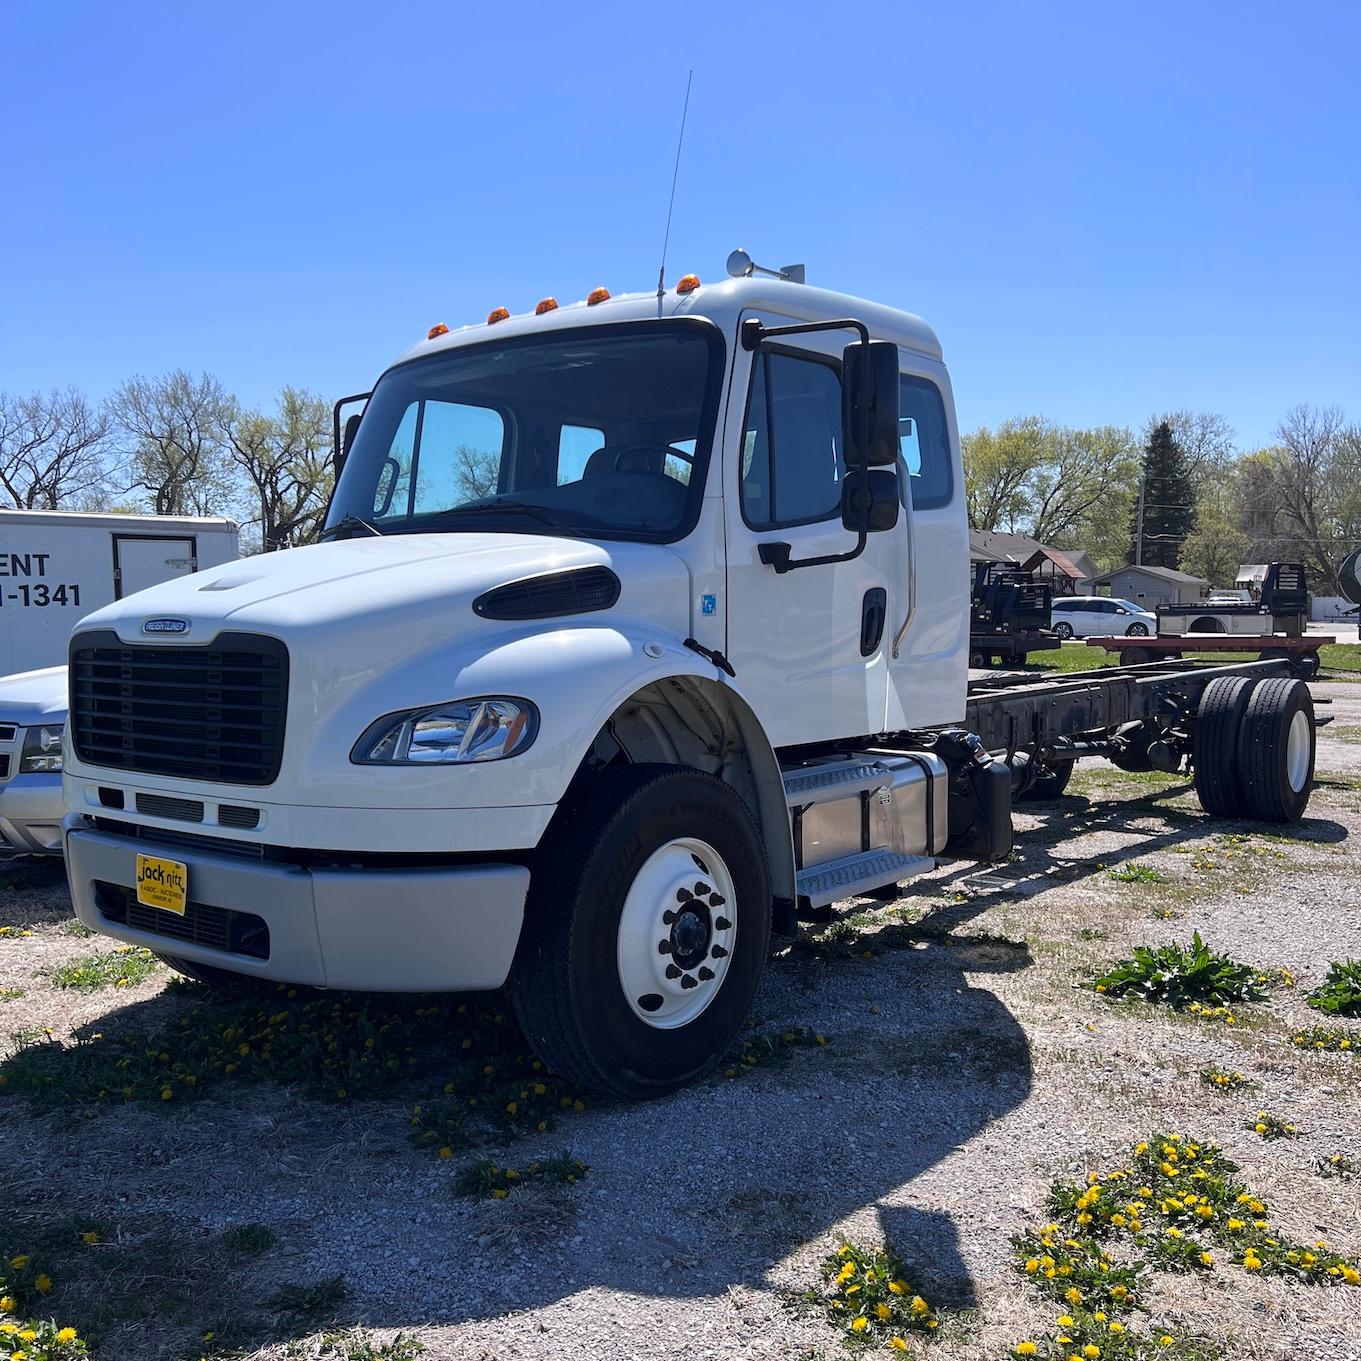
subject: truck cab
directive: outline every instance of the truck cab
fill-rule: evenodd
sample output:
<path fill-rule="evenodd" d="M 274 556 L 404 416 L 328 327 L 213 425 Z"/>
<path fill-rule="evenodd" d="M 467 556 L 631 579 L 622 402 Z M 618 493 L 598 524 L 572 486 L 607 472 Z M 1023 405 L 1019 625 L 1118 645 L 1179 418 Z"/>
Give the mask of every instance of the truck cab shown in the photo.
<path fill-rule="evenodd" d="M 876 736 L 963 718 L 969 619 L 958 598 L 968 559 L 963 482 L 950 383 L 935 333 L 915 315 L 792 282 L 743 278 L 705 286 L 691 276 L 666 293 L 593 298 L 430 335 L 379 378 L 347 447 L 322 544 L 212 569 L 120 601 L 84 619 L 71 637 L 66 850 L 77 914 L 90 928 L 150 947 L 198 978 L 258 977 L 333 988 L 443 990 L 513 987 L 525 1030 L 554 1065 L 614 1091 L 652 1091 L 683 1081 L 723 1051 L 751 1002 L 773 926 L 804 904 L 918 873 L 946 840 L 943 763 L 873 751 Z"/>

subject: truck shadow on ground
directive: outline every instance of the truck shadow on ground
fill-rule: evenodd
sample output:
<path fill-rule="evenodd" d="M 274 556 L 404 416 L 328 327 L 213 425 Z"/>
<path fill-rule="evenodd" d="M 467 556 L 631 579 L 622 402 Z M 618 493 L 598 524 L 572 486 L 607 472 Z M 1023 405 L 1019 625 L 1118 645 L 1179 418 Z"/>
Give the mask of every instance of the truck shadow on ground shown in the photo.
<path fill-rule="evenodd" d="M 1062 882 L 1073 882 L 1107 873 L 1115 864 L 1220 837 L 1219 844 L 1236 855 L 1251 854 L 1222 839 L 1241 838 L 1240 848 L 1275 846 L 1284 855 L 1289 843 L 1333 845 L 1348 839 L 1347 827 L 1327 817 L 1307 816 L 1293 824 L 1265 824 L 1250 821 L 1208 818 L 1197 805 L 1175 806 L 1172 802 L 1191 791 L 1190 782 L 1180 782 L 1123 799 L 1095 799 L 1082 794 L 1066 794 L 1051 800 L 1022 802 L 1015 811 L 1032 819 L 1033 825 L 1020 835 L 1012 859 L 981 873 L 974 864 L 961 865 L 938 882 L 948 886 L 966 886 L 988 901 L 1035 893 Z M 1118 847 L 1096 854 L 1072 850 L 1075 839 L 1103 834 L 1121 834 L 1125 840 Z"/>
<path fill-rule="evenodd" d="M 858 958 L 775 960 L 760 1000 L 762 1034 L 803 1023 L 826 1031 L 827 1046 L 794 1047 L 774 1063 L 725 1069 L 664 1100 L 567 1114 L 552 1131 L 469 1149 L 444 1162 L 405 1138 L 411 1097 L 425 1100 L 458 1052 L 425 1054 L 407 1098 L 335 1106 L 273 1083 L 215 1080 L 213 1094 L 172 1113 L 150 1098 L 116 1105 L 71 1102 L 97 1118 L 72 1121 L 60 1106 L 50 1117 L 22 1117 L 11 1096 L 0 1108 L 19 1165 L 48 1167 L 40 1182 L 16 1176 L 6 1191 L 16 1219 L 33 1220 L 64 1206 L 120 1221 L 120 1250 L 95 1272 L 96 1255 L 62 1264 L 74 1317 L 125 1353 L 178 1356 L 195 1330 L 215 1329 L 235 1345 L 261 1346 L 317 1330 L 319 1318 L 269 1310 L 281 1286 L 344 1280 L 321 1321 L 387 1328 L 474 1322 L 559 1303 L 591 1287 L 604 1287 L 642 1297 L 722 1297 L 737 1284 L 765 1293 L 796 1272 L 803 1288 L 819 1283 L 813 1258 L 837 1247 L 839 1230 L 871 1244 L 882 1235 L 904 1259 L 914 1287 L 940 1308 L 965 1308 L 977 1303 L 951 1195 L 916 1186 L 989 1125 L 1023 1103 L 1031 1088 L 1030 1048 L 1023 1029 L 997 997 L 970 977 L 1029 966 L 1026 947 L 958 934 L 947 943 L 929 934 L 868 964 Z M 156 1050 L 163 1034 L 192 1035 L 207 1014 L 223 1019 L 197 988 L 178 989 L 106 1014 L 82 1032 L 83 1059 L 101 1073 L 127 1049 Z M 576 1187 L 524 1186 L 502 1201 L 459 1199 L 452 1192 L 453 1172 L 477 1154 L 520 1167 L 565 1148 L 591 1166 Z M 162 1299 L 154 1318 L 108 1318 L 109 1300 L 128 1300 L 133 1283 L 117 1276 L 143 1234 L 187 1264 L 205 1263 L 172 1308 Z M 206 1251 L 203 1224 L 267 1224 L 278 1245 L 231 1273 L 232 1254 Z M 384 1025 L 392 999 L 337 998 Z M 35 1076 L 13 1057 L 0 1065 L 12 1093 Z M 494 995 L 467 1003 L 478 1008 L 504 1007 Z M 124 1158 L 129 1147 L 155 1150 L 152 1157 Z"/>

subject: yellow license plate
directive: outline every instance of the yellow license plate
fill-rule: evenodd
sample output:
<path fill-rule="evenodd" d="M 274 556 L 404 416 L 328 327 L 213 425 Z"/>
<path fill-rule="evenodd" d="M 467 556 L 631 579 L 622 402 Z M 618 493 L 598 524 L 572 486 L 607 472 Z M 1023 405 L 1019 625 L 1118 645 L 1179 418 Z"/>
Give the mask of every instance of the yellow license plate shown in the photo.
<path fill-rule="evenodd" d="M 183 862 L 138 853 L 136 868 L 136 896 L 139 903 L 183 916 L 186 910 L 187 892 L 187 867 Z"/>

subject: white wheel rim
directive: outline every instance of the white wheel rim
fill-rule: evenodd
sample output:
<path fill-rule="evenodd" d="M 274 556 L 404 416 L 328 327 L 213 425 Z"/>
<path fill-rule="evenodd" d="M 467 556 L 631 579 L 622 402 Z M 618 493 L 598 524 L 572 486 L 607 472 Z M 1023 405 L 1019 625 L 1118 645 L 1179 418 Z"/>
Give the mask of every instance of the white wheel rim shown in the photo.
<path fill-rule="evenodd" d="M 721 989 L 731 963 L 737 928 L 737 903 L 732 876 L 722 858 L 709 844 L 694 838 L 676 838 L 659 847 L 641 867 L 628 892 L 619 923 L 617 949 L 618 976 L 629 1007 L 649 1027 L 670 1030 L 692 1023 L 712 1002 Z"/>
<path fill-rule="evenodd" d="M 1292 792 L 1302 792 L 1307 779 L 1311 752 L 1311 726 L 1307 713 L 1302 710 L 1295 713 L 1291 721 L 1288 736 L 1286 759 L 1287 776 Z"/>

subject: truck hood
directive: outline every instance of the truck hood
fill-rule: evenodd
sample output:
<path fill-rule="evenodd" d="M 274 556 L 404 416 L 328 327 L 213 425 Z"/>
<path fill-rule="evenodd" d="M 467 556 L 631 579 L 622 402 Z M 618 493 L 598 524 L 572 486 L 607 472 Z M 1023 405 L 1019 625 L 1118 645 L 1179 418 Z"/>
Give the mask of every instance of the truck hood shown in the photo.
<path fill-rule="evenodd" d="M 223 629 L 263 630 L 294 638 L 343 626 L 358 644 L 364 632 L 387 633 L 395 622 L 407 638 L 436 623 L 444 636 L 485 625 L 472 613 L 471 602 L 485 590 L 530 576 L 584 566 L 612 566 L 626 588 L 617 609 L 684 633 L 689 629 L 689 576 L 681 557 L 661 546 L 566 539 L 553 536 L 495 533 L 448 533 L 361 537 L 258 556 L 164 583 L 103 608 L 81 622 L 77 631 L 112 627 L 124 641 L 150 641 L 142 626 L 153 618 L 183 621 L 187 627 L 160 642 L 204 643 Z"/>
<path fill-rule="evenodd" d="M 56 666 L 0 678 L 0 720 L 24 726 L 63 718 L 67 707 L 67 666 Z"/>

